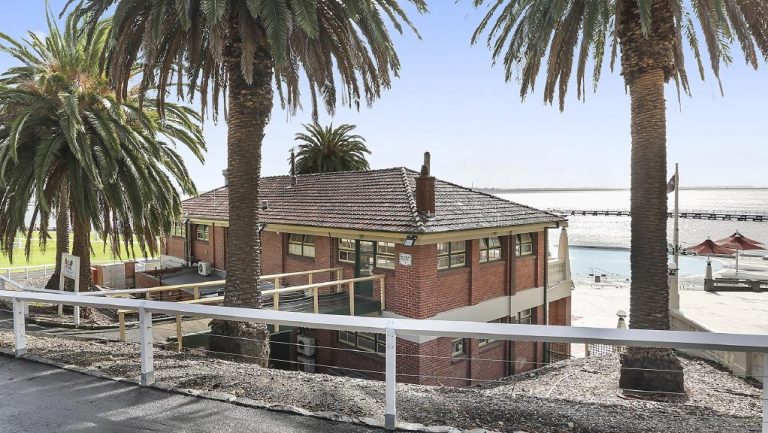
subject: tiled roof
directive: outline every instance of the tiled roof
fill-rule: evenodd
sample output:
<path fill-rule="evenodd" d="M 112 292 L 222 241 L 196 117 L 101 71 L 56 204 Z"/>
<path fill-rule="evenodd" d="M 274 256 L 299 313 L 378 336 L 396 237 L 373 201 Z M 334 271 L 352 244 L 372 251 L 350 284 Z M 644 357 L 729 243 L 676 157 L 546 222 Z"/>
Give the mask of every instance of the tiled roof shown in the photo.
<path fill-rule="evenodd" d="M 261 222 L 266 223 L 405 233 L 433 233 L 564 221 L 560 216 L 509 201 L 493 195 L 476 191 L 448 182 L 436 179 L 435 184 L 436 194 L 435 215 L 428 217 L 416 210 L 415 187 L 417 172 L 403 168 L 306 175 L 297 175 L 297 184 L 291 187 L 291 176 L 275 176 L 261 178 L 260 201 L 267 206 L 260 214 Z M 186 217 L 216 220 L 228 220 L 228 189 L 221 187 L 182 202 Z"/>

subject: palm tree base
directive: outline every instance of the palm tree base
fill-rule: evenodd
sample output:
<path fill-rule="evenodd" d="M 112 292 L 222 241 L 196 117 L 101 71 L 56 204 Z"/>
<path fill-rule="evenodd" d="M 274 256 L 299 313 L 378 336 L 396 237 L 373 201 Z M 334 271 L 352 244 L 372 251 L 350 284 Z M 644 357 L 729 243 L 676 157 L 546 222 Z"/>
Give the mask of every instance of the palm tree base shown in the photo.
<path fill-rule="evenodd" d="M 644 393 L 662 393 L 669 397 L 669 393 L 680 394 L 685 394 L 683 369 L 681 363 L 672 350 L 668 349 L 634 348 L 629 348 L 627 352 L 621 356 L 621 373 L 619 387 L 626 392 L 638 391 Z"/>
<path fill-rule="evenodd" d="M 247 322 L 229 321 L 215 319 L 210 322 L 211 334 L 209 338 L 209 350 L 220 353 L 238 355 L 240 361 L 254 363 L 264 367 L 268 366 L 270 351 L 269 341 L 270 333 L 266 325 Z"/>
<path fill-rule="evenodd" d="M 49 279 L 45 286 L 46 289 L 53 290 L 57 290 L 59 289 L 60 279 L 60 273 L 56 272 L 54 272 Z"/>

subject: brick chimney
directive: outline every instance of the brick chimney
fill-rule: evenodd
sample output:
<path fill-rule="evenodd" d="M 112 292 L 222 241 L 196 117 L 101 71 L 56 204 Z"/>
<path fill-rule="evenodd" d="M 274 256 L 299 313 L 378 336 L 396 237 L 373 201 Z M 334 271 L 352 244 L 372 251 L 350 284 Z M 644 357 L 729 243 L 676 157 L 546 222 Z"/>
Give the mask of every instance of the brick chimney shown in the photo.
<path fill-rule="evenodd" d="M 418 211 L 424 213 L 428 216 L 433 216 L 435 213 L 435 178 L 430 175 L 430 153 L 425 151 L 424 158 L 424 163 L 421 168 L 421 173 L 416 179 L 416 206 Z"/>

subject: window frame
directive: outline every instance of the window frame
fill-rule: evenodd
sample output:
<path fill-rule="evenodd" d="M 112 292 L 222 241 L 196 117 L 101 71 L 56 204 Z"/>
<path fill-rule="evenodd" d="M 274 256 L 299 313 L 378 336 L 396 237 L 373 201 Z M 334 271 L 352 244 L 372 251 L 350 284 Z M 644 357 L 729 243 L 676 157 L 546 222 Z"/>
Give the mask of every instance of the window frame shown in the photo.
<path fill-rule="evenodd" d="M 374 259 L 375 267 L 381 269 L 395 270 L 395 242 L 377 242 L 374 250 Z M 384 252 L 380 251 L 380 247 L 384 243 L 388 249 L 391 245 L 391 252 Z M 385 264 L 391 262 L 391 266 L 388 265 L 384 266 L 381 265 L 380 257 L 385 257 Z"/>
<path fill-rule="evenodd" d="M 337 258 L 339 262 L 344 263 L 355 264 L 356 247 L 355 246 L 356 243 L 354 239 L 344 238 L 338 238 L 338 249 Z M 342 246 L 343 242 L 351 242 L 352 246 L 351 249 L 346 246 Z M 347 253 L 347 259 L 342 259 L 342 253 Z M 350 252 L 352 257 L 349 261 L 349 256 Z"/>
<path fill-rule="evenodd" d="M 451 357 L 458 357 L 466 355 L 466 344 L 464 338 L 453 338 L 451 341 Z M 460 346 L 460 350 L 457 350 L 457 344 L 461 345 Z"/>
<path fill-rule="evenodd" d="M 478 243 L 479 247 L 479 259 L 480 263 L 490 263 L 499 261 L 503 260 L 503 256 L 502 247 L 501 237 L 497 236 L 491 236 L 493 237 L 483 238 L 479 239 Z M 491 239 L 496 239 L 497 245 L 491 245 Z M 491 258 L 492 252 L 495 257 Z M 483 257 L 485 254 L 485 258 Z"/>
<path fill-rule="evenodd" d="M 174 237 L 179 237 L 186 238 L 186 233 L 187 225 L 183 222 L 174 222 L 171 229 L 171 236 Z"/>
<path fill-rule="evenodd" d="M 379 333 L 352 332 L 348 331 L 338 331 L 337 336 L 338 341 L 342 344 L 353 347 L 357 350 L 370 353 L 379 356 L 384 356 L 386 352 L 386 335 Z M 360 344 L 361 339 L 372 344 L 372 348 Z"/>
<path fill-rule="evenodd" d="M 493 343 L 501 341 L 503 340 L 501 340 L 489 338 L 479 338 L 477 339 L 478 343 L 478 347 L 481 348 L 485 347 Z M 504 321 L 504 317 L 496 319 L 490 321 L 485 323 L 505 323 Z"/>
<path fill-rule="evenodd" d="M 437 255 L 437 267 L 438 271 L 462 268 L 467 266 L 467 240 L 462 241 L 442 242 L 436 243 Z M 454 257 L 458 257 L 463 255 L 463 260 L 461 264 L 454 264 Z M 447 258 L 447 266 L 441 266 L 440 262 L 442 258 Z M 441 245 L 448 245 L 448 252 L 441 252 Z M 463 248 L 459 250 L 454 250 L 459 243 L 463 244 Z"/>
<path fill-rule="evenodd" d="M 516 313 L 515 315 L 511 317 L 511 323 L 516 324 L 533 324 L 533 308 L 529 308 Z"/>
<path fill-rule="evenodd" d="M 287 251 L 288 255 L 300 257 L 315 258 L 315 236 L 313 235 L 300 234 L 294 233 L 290 233 L 288 236 L 288 246 Z M 300 253 L 295 252 L 291 251 L 291 246 L 298 246 L 300 250 Z M 296 241 L 292 239 L 294 236 L 298 236 L 302 237 L 300 241 Z M 312 240 L 308 240 L 309 237 Z"/>
<path fill-rule="evenodd" d="M 209 225 L 203 224 L 197 224 L 196 227 L 196 240 L 209 242 L 208 241 L 210 240 Z M 203 234 L 201 238 L 201 229 Z"/>
<path fill-rule="evenodd" d="M 532 233 L 516 234 L 515 255 L 517 257 L 522 257 L 529 256 L 534 254 L 534 243 Z M 526 251 L 523 251 L 523 246 L 526 245 Z M 528 237 L 527 241 L 523 241 L 524 237 Z"/>

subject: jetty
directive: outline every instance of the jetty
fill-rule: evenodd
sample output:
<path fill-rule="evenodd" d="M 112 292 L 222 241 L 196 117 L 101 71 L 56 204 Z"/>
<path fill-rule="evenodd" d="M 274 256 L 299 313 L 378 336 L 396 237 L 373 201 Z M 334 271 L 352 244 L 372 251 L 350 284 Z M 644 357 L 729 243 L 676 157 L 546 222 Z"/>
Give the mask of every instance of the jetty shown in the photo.
<path fill-rule="evenodd" d="M 679 217 L 687 219 L 712 220 L 724 220 L 762 222 L 768 222 L 768 212 L 748 211 L 724 211 L 690 210 L 679 211 Z M 624 209 L 603 209 L 581 210 L 549 209 L 550 212 L 565 216 L 622 216 L 631 217 L 631 211 Z M 668 217 L 672 218 L 674 213 L 668 212 Z"/>

